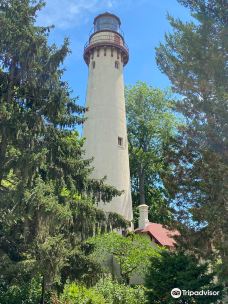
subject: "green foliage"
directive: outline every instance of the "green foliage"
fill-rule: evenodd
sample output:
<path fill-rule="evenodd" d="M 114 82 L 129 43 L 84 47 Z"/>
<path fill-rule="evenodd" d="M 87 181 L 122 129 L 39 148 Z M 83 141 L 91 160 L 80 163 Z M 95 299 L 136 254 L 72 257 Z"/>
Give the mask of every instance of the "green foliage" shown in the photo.
<path fill-rule="evenodd" d="M 69 283 L 65 285 L 63 292 L 58 299 L 53 296 L 51 303 L 66 304 L 73 304 L 77 303 L 84 304 L 120 304 L 146 304 L 145 288 L 143 286 L 139 286 L 131 287 L 124 284 L 119 283 L 108 276 L 100 280 L 94 287 L 90 288 L 86 288 L 85 286 L 75 283 Z"/>
<path fill-rule="evenodd" d="M 150 303 L 165 303 L 169 304 L 174 303 L 206 303 L 204 304 L 214 303 L 221 298 L 221 286 L 219 286 L 213 283 L 214 274 L 208 272 L 208 264 L 203 263 L 199 264 L 196 258 L 182 253 L 163 251 L 160 256 L 151 257 L 151 263 L 146 276 L 146 286 L 148 289 L 148 298 Z M 170 293 L 173 288 L 178 288 L 182 290 L 198 291 L 203 290 L 220 291 L 220 296 L 183 296 L 179 299 L 172 298 Z"/>
<path fill-rule="evenodd" d="M 16 304 L 20 303 L 27 304 L 38 304 L 40 300 L 41 288 L 41 277 L 35 277 L 37 278 L 32 278 L 30 282 L 27 284 L 23 284 L 19 285 L 17 284 L 12 284 L 8 289 L 8 286 L 6 286 L 5 282 L 1 280 L 0 283 L 0 303 L 5 304 Z"/>
<path fill-rule="evenodd" d="M 103 275 L 103 271 L 102 267 L 99 262 L 96 261 L 90 257 L 86 251 L 87 250 L 81 250 L 80 248 L 76 247 L 77 248 L 70 253 L 72 254 L 68 256 L 68 265 L 64 266 L 61 272 L 61 277 L 62 283 L 66 282 L 68 280 L 72 281 L 76 280 L 88 287 L 94 286 L 97 282 L 102 276 Z"/>
<path fill-rule="evenodd" d="M 107 202 L 120 192 L 105 184 L 105 179 L 99 180 L 93 180 L 89 178 L 91 170 L 90 165 L 91 160 L 84 160 L 83 141 L 73 129 L 84 121 L 82 117 L 86 109 L 76 104 L 76 99 L 72 98 L 68 84 L 61 79 L 64 71 L 62 65 L 66 57 L 70 52 L 67 38 L 60 47 L 48 44 L 49 27 L 41 27 L 36 25 L 36 16 L 45 3 L 41 1 L 19 0 L 7 0 L 0 2 L 0 165 L 0 263 L 1 279 L 8 290 L 20 295 L 21 286 L 29 286 L 32 277 L 41 276 L 42 286 L 40 293 L 40 302 L 44 303 L 45 292 L 62 283 L 62 270 L 69 266 L 69 260 L 74 254 L 74 250 L 80 250 L 82 241 L 96 232 L 104 231 L 108 226 L 119 227 L 127 224 L 122 218 L 111 216 L 97 209 L 94 203 L 102 200 Z"/>
<path fill-rule="evenodd" d="M 131 287 L 124 284 L 121 284 L 116 281 L 114 281 L 109 277 L 105 277 L 105 278 L 99 281 L 94 288 L 99 291 L 100 295 L 101 293 L 105 299 L 105 303 L 110 304 L 141 304 L 145 304 L 147 303 L 145 293 L 145 289 L 143 286 L 139 286 Z"/>
<path fill-rule="evenodd" d="M 120 274 L 121 278 L 125 283 L 129 284 L 130 278 L 133 273 L 144 274 L 149 263 L 149 260 L 151 256 L 160 254 L 151 246 L 151 241 L 144 236 L 139 235 L 135 234 L 131 234 L 126 237 L 119 234 L 115 232 L 99 235 L 86 241 L 94 247 L 91 257 L 96 261 L 97 261 L 104 265 L 110 255 L 113 256 L 120 268 Z M 110 271 L 110 264 L 106 270 Z"/>
<path fill-rule="evenodd" d="M 101 293 L 99 293 L 96 289 L 92 288 L 88 289 L 82 285 L 79 285 L 75 283 L 72 283 L 65 285 L 62 295 L 60 297 L 60 303 L 69 304 L 73 304 L 77 303 L 84 304 L 105 304 L 106 302 L 104 298 Z"/>
<path fill-rule="evenodd" d="M 165 35 L 165 43 L 157 47 L 157 61 L 162 72 L 166 73 L 172 83 L 174 91 L 183 96 L 182 100 L 178 102 L 176 109 L 180 112 L 186 121 L 186 125 L 179 130 L 179 135 L 173 143 L 171 150 L 169 162 L 175 169 L 168 179 L 169 188 L 173 190 L 175 202 L 177 202 L 178 220 L 184 222 L 185 226 L 179 227 L 182 231 L 182 244 L 185 248 L 193 250 L 204 258 L 216 261 L 221 258 L 222 264 L 220 276 L 224 282 L 228 280 L 228 227 L 227 223 L 228 213 L 228 190 L 227 186 L 228 174 L 228 141 L 227 80 L 227 53 L 228 41 L 226 36 L 227 28 L 227 1 L 217 0 L 208 1 L 204 0 L 181 0 L 180 2 L 190 9 L 192 14 L 192 22 L 183 22 L 170 16 L 168 18 L 173 29 L 173 33 Z"/>
<path fill-rule="evenodd" d="M 166 175 L 172 169 L 166 160 L 167 156 L 167 148 L 171 140 L 175 135 L 177 125 L 178 121 L 174 114 L 173 109 L 175 103 L 169 92 L 163 92 L 162 90 L 153 88 L 142 82 L 137 82 L 135 86 L 126 87 L 126 100 L 127 120 L 129 147 L 133 202 L 135 206 L 146 203 L 150 206 L 152 211 L 149 215 L 150 220 L 162 223 L 169 224 L 172 219 L 171 211 L 168 206 L 169 194 L 166 188 Z"/>

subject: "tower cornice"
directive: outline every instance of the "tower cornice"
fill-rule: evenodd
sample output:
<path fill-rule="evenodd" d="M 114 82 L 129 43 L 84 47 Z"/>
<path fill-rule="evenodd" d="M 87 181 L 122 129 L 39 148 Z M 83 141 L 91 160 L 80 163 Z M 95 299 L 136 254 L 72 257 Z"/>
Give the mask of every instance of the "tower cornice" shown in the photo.
<path fill-rule="evenodd" d="M 127 45 L 124 41 L 123 37 L 118 33 L 114 32 L 116 31 L 104 30 L 106 31 L 99 31 L 91 35 L 89 41 L 85 44 L 84 49 L 84 56 L 83 54 L 84 59 L 87 64 L 88 65 L 90 61 L 90 56 L 96 49 L 101 48 L 108 48 L 106 47 L 114 48 L 120 53 L 122 57 L 123 63 L 125 66 L 128 62 L 129 58 L 129 50 Z M 106 33 L 110 33 L 114 35 L 109 35 Z M 96 34 L 98 34 L 98 37 L 96 37 Z M 119 39 L 116 38 L 119 37 Z"/>

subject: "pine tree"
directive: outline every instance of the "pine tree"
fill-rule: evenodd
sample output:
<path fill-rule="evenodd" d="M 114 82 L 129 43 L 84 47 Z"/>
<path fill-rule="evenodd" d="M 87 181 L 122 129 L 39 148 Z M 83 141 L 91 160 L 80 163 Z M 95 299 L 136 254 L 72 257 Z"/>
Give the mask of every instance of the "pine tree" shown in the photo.
<path fill-rule="evenodd" d="M 169 160 L 176 170 L 170 178 L 170 185 L 176 193 L 175 200 L 177 204 L 179 220 L 183 222 L 187 231 L 182 231 L 183 240 L 182 244 L 205 258 L 214 258 L 217 262 L 221 260 L 221 273 L 223 280 L 228 281 L 228 227 L 227 223 L 228 213 L 228 140 L 227 136 L 228 132 L 227 73 L 227 6 L 226 1 L 220 0 L 207 1 L 203 0 L 183 0 L 179 2 L 189 8 L 195 21 L 185 23 L 168 16 L 169 20 L 174 32 L 165 36 L 166 42 L 157 48 L 157 62 L 162 71 L 166 73 L 172 83 L 174 91 L 182 95 L 183 99 L 179 103 L 177 109 L 183 116 L 186 121 L 186 126 L 180 129 L 178 140 L 173 145 L 173 149 Z"/>
<path fill-rule="evenodd" d="M 213 282 L 214 273 L 208 273 L 208 264 L 198 264 L 196 257 L 179 252 L 174 252 L 162 251 L 160 255 L 152 257 L 150 266 L 148 267 L 148 271 L 146 277 L 145 284 L 148 290 L 148 295 L 149 303 L 164 303 L 169 304 L 176 303 L 180 304 L 201 303 L 209 304 L 210 303 L 217 303 L 217 300 L 222 298 L 221 287 Z M 180 298 L 171 298 L 171 289 L 178 288 L 181 290 L 189 291 L 187 290 L 194 291 L 209 290 L 219 294 L 212 296 L 191 296 L 182 294 Z"/>
<path fill-rule="evenodd" d="M 89 236 L 93 235 L 96 230 L 105 230 L 108 225 L 115 227 L 126 226 L 126 221 L 117 215 L 108 215 L 97 209 L 94 203 L 100 200 L 107 202 L 115 195 L 121 194 L 115 189 L 105 184 L 105 180 L 92 180 L 88 177 L 91 171 L 90 164 L 91 160 L 85 160 L 83 156 L 83 141 L 73 129 L 78 124 L 83 123 L 84 108 L 77 105 L 76 100 L 70 96 L 70 90 L 67 83 L 62 80 L 63 70 L 62 65 L 64 60 L 70 51 L 67 38 L 61 47 L 54 45 L 48 45 L 48 35 L 51 28 L 37 26 L 35 23 L 37 14 L 44 4 L 42 1 L 36 2 L 28 0 L 1 0 L 0 5 L 0 161 L 0 255 L 1 288 L 0 303 L 8 302 L 3 296 L 11 287 L 28 285 L 33 277 L 42 282 L 42 291 L 40 303 L 44 303 L 46 291 L 61 283 L 62 269 L 68 265 L 70 259 L 80 247 L 82 240 Z M 12 304 L 14 300 L 11 294 Z"/>

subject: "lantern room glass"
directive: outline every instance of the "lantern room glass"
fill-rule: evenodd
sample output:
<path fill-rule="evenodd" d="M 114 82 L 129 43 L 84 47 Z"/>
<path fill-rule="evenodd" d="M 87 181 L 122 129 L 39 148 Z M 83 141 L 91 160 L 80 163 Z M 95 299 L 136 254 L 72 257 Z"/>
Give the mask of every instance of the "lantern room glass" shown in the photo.
<path fill-rule="evenodd" d="M 120 28 L 120 25 L 118 20 L 114 17 L 110 16 L 104 16 L 97 18 L 97 20 L 95 21 L 94 30 L 95 32 L 105 30 L 109 30 L 119 32 Z"/>

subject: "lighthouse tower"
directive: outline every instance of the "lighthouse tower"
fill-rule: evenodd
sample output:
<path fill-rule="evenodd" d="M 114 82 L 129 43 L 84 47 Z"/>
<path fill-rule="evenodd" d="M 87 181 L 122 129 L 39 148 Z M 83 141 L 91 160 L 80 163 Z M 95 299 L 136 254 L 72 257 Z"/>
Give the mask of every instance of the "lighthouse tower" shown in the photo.
<path fill-rule="evenodd" d="M 98 207 L 105 211 L 118 213 L 128 220 L 132 220 L 132 206 L 130 182 L 129 161 L 124 92 L 123 67 L 127 64 L 129 57 L 128 49 L 122 33 L 120 29 L 120 19 L 114 15 L 109 13 L 105 13 L 97 16 L 94 20 L 94 29 L 84 49 L 84 59 L 89 69 L 86 103 L 88 108 L 87 117 L 83 130 L 83 136 L 86 138 L 85 145 L 86 158 L 94 158 L 93 164 L 94 170 L 91 177 L 98 179 L 107 176 L 107 184 L 113 186 L 119 190 L 124 190 L 122 195 L 114 198 L 110 203 L 99 203 Z"/>

